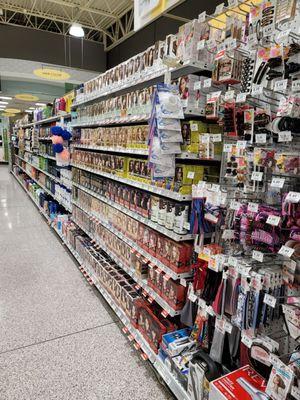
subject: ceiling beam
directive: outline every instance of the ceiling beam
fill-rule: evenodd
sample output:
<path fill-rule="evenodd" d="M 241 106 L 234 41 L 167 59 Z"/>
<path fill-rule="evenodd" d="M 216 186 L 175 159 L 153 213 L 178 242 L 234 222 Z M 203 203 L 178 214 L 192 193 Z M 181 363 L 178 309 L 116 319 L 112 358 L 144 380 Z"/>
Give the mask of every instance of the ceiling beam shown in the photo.
<path fill-rule="evenodd" d="M 119 17 L 116 15 L 107 11 L 100 10 L 93 8 L 92 8 L 87 5 L 83 5 L 85 6 L 78 4 L 70 3 L 63 0 L 47 0 L 48 2 L 61 5 L 65 7 L 78 8 L 80 11 L 85 12 L 83 11 L 89 12 L 100 15 L 112 18 L 112 19 L 116 19 Z"/>

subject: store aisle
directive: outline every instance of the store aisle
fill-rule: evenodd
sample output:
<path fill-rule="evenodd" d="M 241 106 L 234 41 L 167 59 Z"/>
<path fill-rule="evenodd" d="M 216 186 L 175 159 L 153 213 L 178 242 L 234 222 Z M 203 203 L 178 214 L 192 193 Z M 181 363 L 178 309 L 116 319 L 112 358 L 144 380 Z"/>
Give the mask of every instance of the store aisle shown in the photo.
<path fill-rule="evenodd" d="M 0 166 L 0 173 L 0 368 L 0 400 L 49 400 L 56 399 L 63 400 L 150 399 L 169 399 L 173 398 L 158 382 L 151 368 L 144 362 L 130 346 L 117 325 L 117 318 L 94 288 L 90 287 L 36 208 L 5 166 Z"/>

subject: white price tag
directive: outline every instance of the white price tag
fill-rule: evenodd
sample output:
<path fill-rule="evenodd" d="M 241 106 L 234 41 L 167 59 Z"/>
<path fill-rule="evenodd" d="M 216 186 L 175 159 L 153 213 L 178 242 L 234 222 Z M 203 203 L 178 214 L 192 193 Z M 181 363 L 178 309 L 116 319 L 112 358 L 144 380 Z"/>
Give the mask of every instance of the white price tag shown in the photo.
<path fill-rule="evenodd" d="M 233 100 L 235 97 L 235 92 L 234 90 L 230 90 L 226 92 L 224 97 L 225 101 Z"/>
<path fill-rule="evenodd" d="M 218 184 L 212 184 L 211 187 L 211 191 L 215 192 L 219 192 L 220 190 L 220 185 Z"/>
<path fill-rule="evenodd" d="M 240 209 L 241 205 L 241 203 L 237 201 L 233 200 L 231 200 L 230 205 L 230 209 L 238 211 Z"/>
<path fill-rule="evenodd" d="M 206 303 L 204 299 L 200 299 L 199 297 L 198 302 L 198 306 L 203 309 L 206 310 Z"/>
<path fill-rule="evenodd" d="M 247 142 L 245 141 L 238 140 L 236 143 L 236 147 L 239 149 L 245 149 L 247 144 Z"/>
<path fill-rule="evenodd" d="M 199 51 L 204 49 L 205 47 L 206 41 L 205 39 L 200 41 L 197 43 L 197 50 Z"/>
<path fill-rule="evenodd" d="M 218 318 L 216 318 L 215 323 L 215 328 L 219 330 L 220 332 L 225 333 L 225 320 Z"/>
<path fill-rule="evenodd" d="M 292 386 L 291 393 L 291 394 L 296 400 L 300 400 L 300 388 L 295 386 Z"/>
<path fill-rule="evenodd" d="M 233 148 L 232 144 L 224 144 L 223 148 L 223 152 L 225 153 L 229 153 L 232 152 L 232 146 Z"/>
<path fill-rule="evenodd" d="M 190 223 L 189 222 L 185 222 L 184 224 L 184 228 L 189 231 L 190 229 Z"/>
<path fill-rule="evenodd" d="M 242 343 L 246 345 L 249 348 L 253 347 L 252 346 L 253 341 L 252 338 L 251 338 L 247 335 L 246 334 L 242 334 L 242 338 L 241 339 Z"/>
<path fill-rule="evenodd" d="M 201 87 L 201 81 L 196 81 L 198 82 L 195 82 L 194 86 L 194 90 L 199 90 Z"/>
<path fill-rule="evenodd" d="M 210 137 L 211 141 L 214 142 L 221 142 L 222 140 L 222 134 L 212 134 Z"/>
<path fill-rule="evenodd" d="M 283 245 L 278 252 L 278 254 L 280 254 L 286 257 L 290 258 L 293 254 L 295 250 L 295 249 Z"/>
<path fill-rule="evenodd" d="M 271 24 L 269 25 L 264 27 L 263 30 L 263 34 L 264 36 L 268 36 L 272 34 L 274 30 L 274 26 Z"/>
<path fill-rule="evenodd" d="M 223 231 L 222 238 L 222 239 L 226 240 L 230 240 L 235 239 L 235 231 L 231 229 L 226 229 Z"/>
<path fill-rule="evenodd" d="M 280 217 L 275 215 L 269 215 L 267 219 L 266 223 L 271 225 L 274 226 L 278 226 L 280 222 Z"/>
<path fill-rule="evenodd" d="M 255 137 L 255 142 L 258 143 L 262 144 L 266 143 L 267 139 L 267 135 L 265 134 L 256 134 Z"/>
<path fill-rule="evenodd" d="M 206 311 L 209 315 L 214 316 L 215 316 L 215 313 L 212 307 L 213 306 L 207 306 Z"/>
<path fill-rule="evenodd" d="M 201 143 L 204 144 L 208 144 L 210 140 L 210 136 L 207 134 L 203 134 L 205 135 L 200 135 Z"/>
<path fill-rule="evenodd" d="M 237 7 L 239 5 L 238 0 L 228 0 L 228 7 Z"/>
<path fill-rule="evenodd" d="M 300 192 L 294 192 L 292 191 L 287 194 L 289 195 L 287 195 L 285 200 L 292 203 L 296 203 L 300 202 Z"/>
<path fill-rule="evenodd" d="M 223 3 L 219 3 L 221 4 L 217 5 L 215 10 L 214 15 L 217 15 L 222 13 L 224 9 L 225 4 Z"/>
<path fill-rule="evenodd" d="M 283 178 L 279 178 L 273 177 L 271 183 L 270 187 L 278 188 L 282 189 L 284 185 L 285 181 L 285 179 Z"/>
<path fill-rule="evenodd" d="M 297 92 L 300 91 L 300 79 L 292 81 L 292 90 L 293 92 Z"/>
<path fill-rule="evenodd" d="M 185 287 L 187 287 L 187 283 L 185 279 L 183 278 L 180 279 L 180 284 Z"/>
<path fill-rule="evenodd" d="M 226 321 L 224 326 L 226 333 L 227 331 L 230 335 L 231 334 L 233 327 L 231 323 L 227 321 Z"/>
<path fill-rule="evenodd" d="M 277 299 L 274 297 L 268 294 L 266 294 L 265 293 L 263 302 L 269 306 L 273 308 L 275 308 Z"/>
<path fill-rule="evenodd" d="M 285 91 L 287 88 L 288 80 L 286 79 L 282 80 L 280 80 L 276 82 L 275 82 L 274 86 L 274 90 L 277 91 Z"/>
<path fill-rule="evenodd" d="M 264 254 L 263 253 L 259 251 L 253 250 L 252 254 L 252 258 L 257 261 L 262 262 L 263 262 L 264 256 Z"/>
<path fill-rule="evenodd" d="M 212 83 L 212 79 L 210 78 L 206 79 L 203 81 L 203 88 L 207 88 L 211 87 Z"/>
<path fill-rule="evenodd" d="M 198 20 L 200 22 L 205 22 L 206 18 L 206 11 L 203 11 L 200 15 L 199 13 Z"/>
<path fill-rule="evenodd" d="M 249 202 L 248 205 L 248 211 L 257 213 L 259 208 L 259 204 L 257 203 Z"/>
<path fill-rule="evenodd" d="M 242 103 L 246 101 L 247 93 L 239 93 L 238 95 L 237 93 L 236 102 L 238 103 Z"/>
<path fill-rule="evenodd" d="M 194 123 L 193 122 L 190 126 L 192 132 L 197 132 L 198 130 L 198 124 Z"/>
<path fill-rule="evenodd" d="M 283 131 L 278 133 L 278 142 L 288 142 L 292 141 L 292 136 L 291 131 Z"/>
<path fill-rule="evenodd" d="M 187 176 L 188 179 L 194 179 L 195 173 L 194 171 L 188 171 Z"/>
<path fill-rule="evenodd" d="M 263 172 L 255 171 L 253 171 L 251 176 L 251 180 L 256 181 L 262 181 L 263 177 Z"/>
<path fill-rule="evenodd" d="M 190 293 L 189 296 L 188 295 L 190 301 L 192 302 L 196 302 L 197 301 L 197 297 L 194 293 Z"/>
<path fill-rule="evenodd" d="M 264 94 L 263 93 L 263 87 L 259 85 L 253 85 L 252 88 L 251 94 L 255 96 L 256 95 Z"/>

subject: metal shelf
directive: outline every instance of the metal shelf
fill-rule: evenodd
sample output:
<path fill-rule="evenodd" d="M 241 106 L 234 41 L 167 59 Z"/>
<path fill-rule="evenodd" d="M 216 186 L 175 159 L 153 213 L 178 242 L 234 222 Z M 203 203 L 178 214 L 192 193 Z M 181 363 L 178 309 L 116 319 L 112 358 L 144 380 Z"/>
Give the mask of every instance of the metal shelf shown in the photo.
<path fill-rule="evenodd" d="M 71 165 L 76 168 L 90 172 L 94 174 L 102 176 L 134 187 L 166 197 L 174 200 L 181 201 L 192 201 L 192 195 L 186 195 L 171 191 L 167 189 L 161 188 L 147 184 L 137 181 L 132 180 L 127 178 L 123 178 L 116 175 L 100 171 L 98 171 L 88 167 L 82 166 L 78 164 L 72 163 Z"/>
<path fill-rule="evenodd" d="M 56 157 L 55 156 L 51 156 L 47 154 L 41 153 L 38 154 L 38 155 L 44 158 L 49 158 L 47 159 L 55 160 L 56 162 Z"/>
<path fill-rule="evenodd" d="M 105 100 L 103 99 L 113 96 L 121 95 L 128 92 L 128 89 L 136 90 L 140 89 L 157 84 L 164 81 L 164 75 L 167 71 L 171 72 L 171 79 L 176 79 L 181 76 L 195 73 L 204 72 L 208 73 L 212 71 L 213 66 L 199 61 L 192 61 L 188 60 L 183 64 L 169 69 L 166 67 L 158 71 L 150 72 L 145 70 L 145 75 L 141 78 L 133 77 L 127 82 L 120 84 L 116 84 L 115 87 L 110 86 L 110 88 L 103 91 L 99 93 L 94 93 L 90 95 L 83 95 L 84 98 L 80 101 L 73 103 L 72 107 L 77 107 L 81 105 L 93 102 L 100 99 Z"/>
<path fill-rule="evenodd" d="M 45 124 L 60 120 L 62 118 L 66 119 L 71 118 L 71 113 L 66 113 L 66 114 L 55 116 L 44 119 L 37 121 L 35 121 L 31 123 L 23 125 L 22 125 L 18 128 L 26 128 L 33 127 L 33 126 Z"/>
<path fill-rule="evenodd" d="M 128 238 L 122 233 L 107 222 L 102 220 L 97 216 L 90 212 L 86 210 L 78 203 L 73 200 L 73 204 L 79 208 L 85 213 L 93 220 L 95 220 L 110 231 L 120 239 L 126 243 L 140 254 L 147 260 L 159 268 L 174 280 L 191 276 L 191 272 L 177 273 L 143 249 L 138 245 L 130 239 Z M 88 234 L 91 236 L 91 233 Z"/>
<path fill-rule="evenodd" d="M 31 166 L 43 173 L 52 179 L 56 182 L 62 185 L 62 184 L 59 178 L 58 178 L 44 170 L 36 166 L 25 159 L 17 155 L 15 156 L 19 158 Z M 38 157 L 38 154 L 37 155 Z"/>
<path fill-rule="evenodd" d="M 172 239 L 179 242 L 180 241 L 193 240 L 195 237 L 195 235 L 187 234 L 183 234 L 181 235 L 174 232 L 138 214 L 119 204 L 105 197 L 98 194 L 91 190 L 86 188 L 78 183 L 73 182 L 73 186 L 77 187 L 83 191 L 98 199 L 103 202 L 126 214 L 144 224 L 159 232 Z"/>
<path fill-rule="evenodd" d="M 116 125 L 132 123 L 139 123 L 148 122 L 150 115 L 148 114 L 141 114 L 140 116 L 136 116 L 118 117 L 108 117 L 106 116 L 102 118 L 98 117 L 93 118 L 88 121 L 78 121 L 76 122 L 71 124 L 72 128 L 81 127 L 94 127 L 112 125 Z"/>
<path fill-rule="evenodd" d="M 107 146 L 88 145 L 82 144 L 73 144 L 72 147 L 75 148 L 90 150 L 96 150 L 102 152 L 106 152 L 125 153 L 139 155 L 144 156 L 148 156 L 149 151 L 147 150 L 149 149 L 138 149 L 126 148 Z"/>

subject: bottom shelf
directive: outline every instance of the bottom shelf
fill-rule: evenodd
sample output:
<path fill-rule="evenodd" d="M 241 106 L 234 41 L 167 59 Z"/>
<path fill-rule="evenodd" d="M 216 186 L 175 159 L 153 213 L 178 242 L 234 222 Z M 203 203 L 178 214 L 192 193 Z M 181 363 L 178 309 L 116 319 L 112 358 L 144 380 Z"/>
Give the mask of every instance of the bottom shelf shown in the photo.
<path fill-rule="evenodd" d="M 94 285 L 119 318 L 124 326 L 122 331 L 128 335 L 128 339 L 132 342 L 135 341 L 134 346 L 137 350 L 142 349 L 141 357 L 145 360 L 149 359 L 149 360 L 153 365 L 156 370 L 170 389 L 179 400 L 191 400 L 187 393 L 178 381 L 161 360 L 153 351 L 147 342 L 138 330 L 132 326 L 128 318 L 124 312 L 114 301 L 108 292 L 100 284 L 91 267 L 87 263 L 82 261 L 79 255 L 56 227 L 57 226 L 51 224 L 51 220 L 32 195 L 24 186 L 22 182 L 15 173 L 11 171 L 12 174 L 47 221 L 77 261 L 79 265 L 79 268 L 90 284 Z"/>

